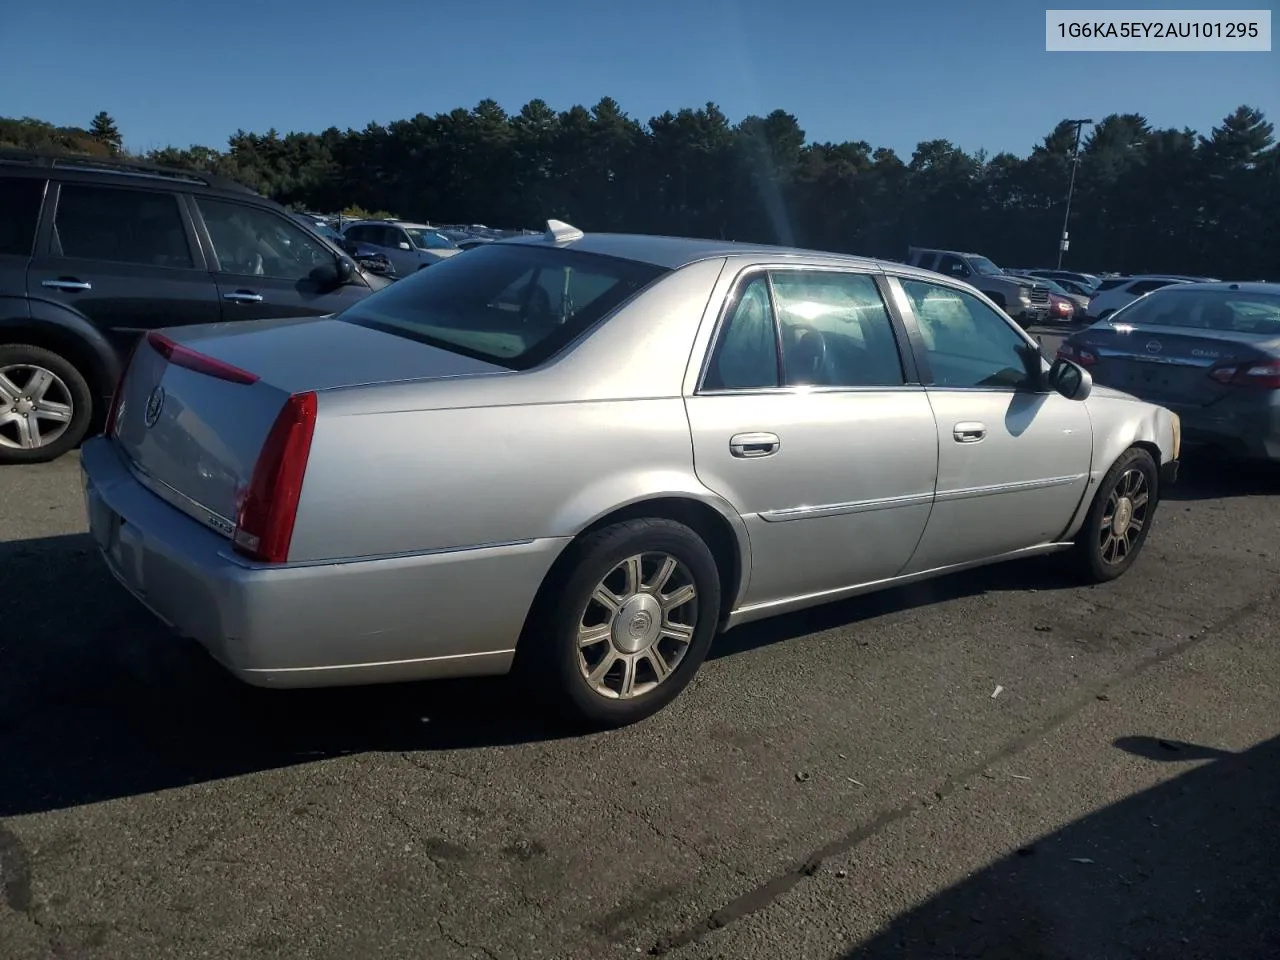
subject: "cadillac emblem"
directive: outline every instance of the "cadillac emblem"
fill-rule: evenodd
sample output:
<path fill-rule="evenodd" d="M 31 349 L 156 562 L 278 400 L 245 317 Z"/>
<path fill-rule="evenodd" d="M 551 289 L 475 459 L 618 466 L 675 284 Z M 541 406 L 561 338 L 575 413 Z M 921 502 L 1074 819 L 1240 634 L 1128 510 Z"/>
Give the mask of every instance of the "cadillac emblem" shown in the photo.
<path fill-rule="evenodd" d="M 144 423 L 149 428 L 156 424 L 160 416 L 164 403 L 166 395 L 163 387 L 157 386 L 151 393 L 147 401 L 144 413 Z"/>

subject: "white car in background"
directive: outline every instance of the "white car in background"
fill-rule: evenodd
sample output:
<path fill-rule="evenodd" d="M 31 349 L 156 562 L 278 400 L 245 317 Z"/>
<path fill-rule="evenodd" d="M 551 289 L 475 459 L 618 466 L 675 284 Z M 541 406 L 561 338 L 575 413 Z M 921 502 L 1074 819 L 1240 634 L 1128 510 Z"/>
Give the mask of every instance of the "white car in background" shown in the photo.
<path fill-rule="evenodd" d="M 1102 279 L 1089 304 L 1088 316 L 1098 319 L 1105 319 L 1122 307 L 1151 291 L 1177 283 L 1200 282 L 1218 282 L 1212 278 L 1192 277 L 1177 275 L 1155 275 L 1148 274 Z"/>

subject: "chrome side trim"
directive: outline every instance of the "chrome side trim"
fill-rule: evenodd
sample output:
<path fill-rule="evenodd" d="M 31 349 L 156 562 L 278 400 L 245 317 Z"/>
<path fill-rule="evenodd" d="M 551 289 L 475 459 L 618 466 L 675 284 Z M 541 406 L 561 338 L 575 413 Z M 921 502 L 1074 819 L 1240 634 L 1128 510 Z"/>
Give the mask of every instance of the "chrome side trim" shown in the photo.
<path fill-rule="evenodd" d="M 938 491 L 935 498 L 939 501 L 952 501 L 994 495 L 1035 490 L 1070 484 L 1086 479 L 1088 475 L 1083 473 L 1073 475 L 991 485 L 942 491 Z"/>
<path fill-rule="evenodd" d="M 760 518 L 768 522 L 778 522 L 861 513 L 929 503 L 934 499 L 934 493 L 924 493 L 869 500 L 824 505 L 787 508 L 759 513 Z"/>
<path fill-rule="evenodd" d="M 314 674 L 344 670 L 353 670 L 386 667 L 418 665 L 509 655 L 516 653 L 514 648 L 475 653 L 453 654 L 403 660 L 334 664 L 297 667 L 245 668 L 242 672 L 249 675 L 262 674 Z"/>
<path fill-rule="evenodd" d="M 820 592 L 747 605 L 734 610 L 724 621 L 722 630 L 758 620 L 819 605 L 838 601 L 896 586 L 900 586 L 947 574 L 1013 560 L 1061 552 L 1073 548 L 1074 544 L 1067 542 L 1050 542 L 974 561 L 969 561 L 919 572 Z"/>
<path fill-rule="evenodd" d="M 535 538 L 416 550 L 363 556 L 292 561 L 284 564 L 268 564 L 254 561 L 228 549 L 218 553 L 221 558 L 249 570 L 278 570 L 325 566 L 335 566 L 359 563 L 440 557 L 455 554 L 527 547 L 546 541 L 561 541 L 568 542 L 571 537 L 557 538 Z"/>

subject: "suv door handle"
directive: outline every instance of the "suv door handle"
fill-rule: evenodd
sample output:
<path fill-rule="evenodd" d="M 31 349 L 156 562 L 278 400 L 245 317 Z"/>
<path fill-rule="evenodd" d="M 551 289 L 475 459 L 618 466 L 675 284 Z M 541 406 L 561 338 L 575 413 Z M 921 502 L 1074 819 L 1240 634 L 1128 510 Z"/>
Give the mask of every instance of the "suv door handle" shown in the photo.
<path fill-rule="evenodd" d="M 235 292 L 224 294 L 223 299 L 228 301 L 240 303 L 255 303 L 263 301 L 263 296 L 246 290 L 240 290 Z"/>
<path fill-rule="evenodd" d="M 971 443 L 978 442 L 985 438 L 987 431 L 985 424 L 978 422 L 962 422 L 955 424 L 953 431 L 953 437 L 956 442 L 965 443 Z"/>
<path fill-rule="evenodd" d="M 67 291 L 87 291 L 92 289 L 91 283 L 81 281 L 74 278 L 58 278 L 60 279 L 46 280 L 41 283 L 43 287 Z"/>
<path fill-rule="evenodd" d="M 776 453 L 780 447 L 780 440 L 777 435 L 770 433 L 758 432 L 754 433 L 745 433 L 734 435 L 730 440 L 730 451 L 733 456 L 739 458 L 757 458 L 770 456 Z"/>

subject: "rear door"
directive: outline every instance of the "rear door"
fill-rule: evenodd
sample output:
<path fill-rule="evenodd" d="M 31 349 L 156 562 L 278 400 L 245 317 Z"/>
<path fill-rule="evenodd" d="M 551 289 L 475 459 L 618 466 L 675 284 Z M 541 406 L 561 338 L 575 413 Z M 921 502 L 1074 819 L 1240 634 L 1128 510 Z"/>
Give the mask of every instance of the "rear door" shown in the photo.
<path fill-rule="evenodd" d="M 731 503 L 747 524 L 753 549 L 746 603 L 767 604 L 892 577 L 909 561 L 924 529 L 931 504 L 937 464 L 936 428 L 928 399 L 899 349 L 906 336 L 886 308 L 879 279 L 868 273 L 778 267 L 746 271 L 729 298 L 697 389 L 685 401 L 693 437 L 695 468 L 701 481 Z"/>
<path fill-rule="evenodd" d="M 132 346 L 140 333 L 154 328 L 216 321 L 219 317 L 216 286 L 207 270 L 179 194 L 169 190 L 51 181 L 44 216 L 28 276 L 29 294 L 71 309 L 89 319 L 122 352 Z"/>
<path fill-rule="evenodd" d="M 231 321 L 327 315 L 341 311 L 369 294 L 370 288 L 359 280 L 339 286 L 317 281 L 312 272 L 333 267 L 337 254 L 288 218 L 264 207 L 219 198 L 191 195 L 197 227 L 210 252 L 223 320 Z"/>
<path fill-rule="evenodd" d="M 47 180 L 35 177 L 0 177 L 0 321 L 23 318 L 30 314 L 26 301 L 27 271 L 34 245 L 41 206 Z"/>

